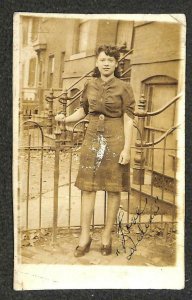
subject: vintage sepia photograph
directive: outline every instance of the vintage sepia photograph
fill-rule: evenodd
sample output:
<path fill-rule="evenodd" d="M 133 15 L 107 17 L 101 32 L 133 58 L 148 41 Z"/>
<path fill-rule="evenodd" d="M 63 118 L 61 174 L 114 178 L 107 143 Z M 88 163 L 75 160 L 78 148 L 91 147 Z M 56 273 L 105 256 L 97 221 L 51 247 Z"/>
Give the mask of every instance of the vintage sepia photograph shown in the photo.
<path fill-rule="evenodd" d="M 177 289 L 184 289 L 184 157 L 185 59 L 186 25 L 185 16 L 181 14 L 162 14 L 127 15 L 109 14 L 103 15 L 15 13 L 14 18 L 13 67 L 13 86 L 14 134 L 13 138 L 14 248 L 14 290 L 95 288 L 126 289 L 156 288 Z"/>

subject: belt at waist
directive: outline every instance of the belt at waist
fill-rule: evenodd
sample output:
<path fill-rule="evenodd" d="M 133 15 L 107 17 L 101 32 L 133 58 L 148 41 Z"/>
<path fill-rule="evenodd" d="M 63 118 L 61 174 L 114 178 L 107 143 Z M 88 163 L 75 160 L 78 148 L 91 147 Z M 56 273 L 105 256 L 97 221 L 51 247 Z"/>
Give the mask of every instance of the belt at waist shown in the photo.
<path fill-rule="evenodd" d="M 90 113 L 86 116 L 88 116 L 88 118 L 94 117 L 92 118 L 97 118 L 101 116 L 102 116 L 106 119 L 121 119 L 122 117 L 122 115 L 113 117 L 105 115 L 106 114 L 101 113 L 97 112 L 99 113 L 94 112 L 96 113 Z"/>
<path fill-rule="evenodd" d="M 104 127 L 105 121 L 114 120 L 119 120 L 123 118 L 121 117 L 112 117 L 106 116 L 103 114 L 99 114 L 100 113 L 96 114 L 89 114 L 89 120 L 96 120 L 97 122 L 97 131 L 100 132 L 104 132 L 105 127 L 104 129 Z"/>

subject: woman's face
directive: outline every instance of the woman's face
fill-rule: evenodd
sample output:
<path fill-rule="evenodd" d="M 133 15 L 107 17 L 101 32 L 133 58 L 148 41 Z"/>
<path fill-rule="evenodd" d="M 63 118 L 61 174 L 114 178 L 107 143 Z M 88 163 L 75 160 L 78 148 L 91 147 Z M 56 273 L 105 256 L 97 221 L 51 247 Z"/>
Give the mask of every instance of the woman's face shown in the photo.
<path fill-rule="evenodd" d="M 114 74 L 115 68 L 116 68 L 118 64 L 115 58 L 110 56 L 106 55 L 104 51 L 101 51 L 99 55 L 96 62 L 96 66 L 97 66 L 101 74 L 102 75 L 107 77 L 113 74 Z"/>

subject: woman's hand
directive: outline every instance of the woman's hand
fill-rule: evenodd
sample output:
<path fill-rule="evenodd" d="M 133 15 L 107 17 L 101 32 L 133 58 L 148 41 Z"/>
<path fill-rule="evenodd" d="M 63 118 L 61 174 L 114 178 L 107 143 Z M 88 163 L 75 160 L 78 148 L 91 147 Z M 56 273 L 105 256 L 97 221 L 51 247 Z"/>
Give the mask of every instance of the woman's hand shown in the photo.
<path fill-rule="evenodd" d="M 119 162 L 120 164 L 124 165 L 129 163 L 130 161 L 130 151 L 125 149 L 123 149 L 120 155 Z"/>
<path fill-rule="evenodd" d="M 65 117 L 63 113 L 60 113 L 56 115 L 55 118 L 56 121 L 64 122 L 65 121 Z"/>

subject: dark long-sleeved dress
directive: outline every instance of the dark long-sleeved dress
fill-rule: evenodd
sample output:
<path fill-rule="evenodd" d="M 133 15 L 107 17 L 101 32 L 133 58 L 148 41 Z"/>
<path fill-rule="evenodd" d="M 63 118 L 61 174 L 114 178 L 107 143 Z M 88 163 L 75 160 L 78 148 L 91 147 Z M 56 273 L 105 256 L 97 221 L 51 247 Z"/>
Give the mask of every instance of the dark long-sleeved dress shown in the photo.
<path fill-rule="evenodd" d="M 100 78 L 93 79 L 86 84 L 81 99 L 80 106 L 84 108 L 85 113 L 88 114 L 89 123 L 81 150 L 80 164 L 75 186 L 82 190 L 89 191 L 96 191 L 101 190 L 114 192 L 129 191 L 129 164 L 124 165 L 118 164 L 120 154 L 124 147 L 124 125 L 123 116 L 125 112 L 129 117 L 134 118 L 134 112 L 135 102 L 133 93 L 130 85 L 115 77 L 106 82 L 105 82 Z"/>

